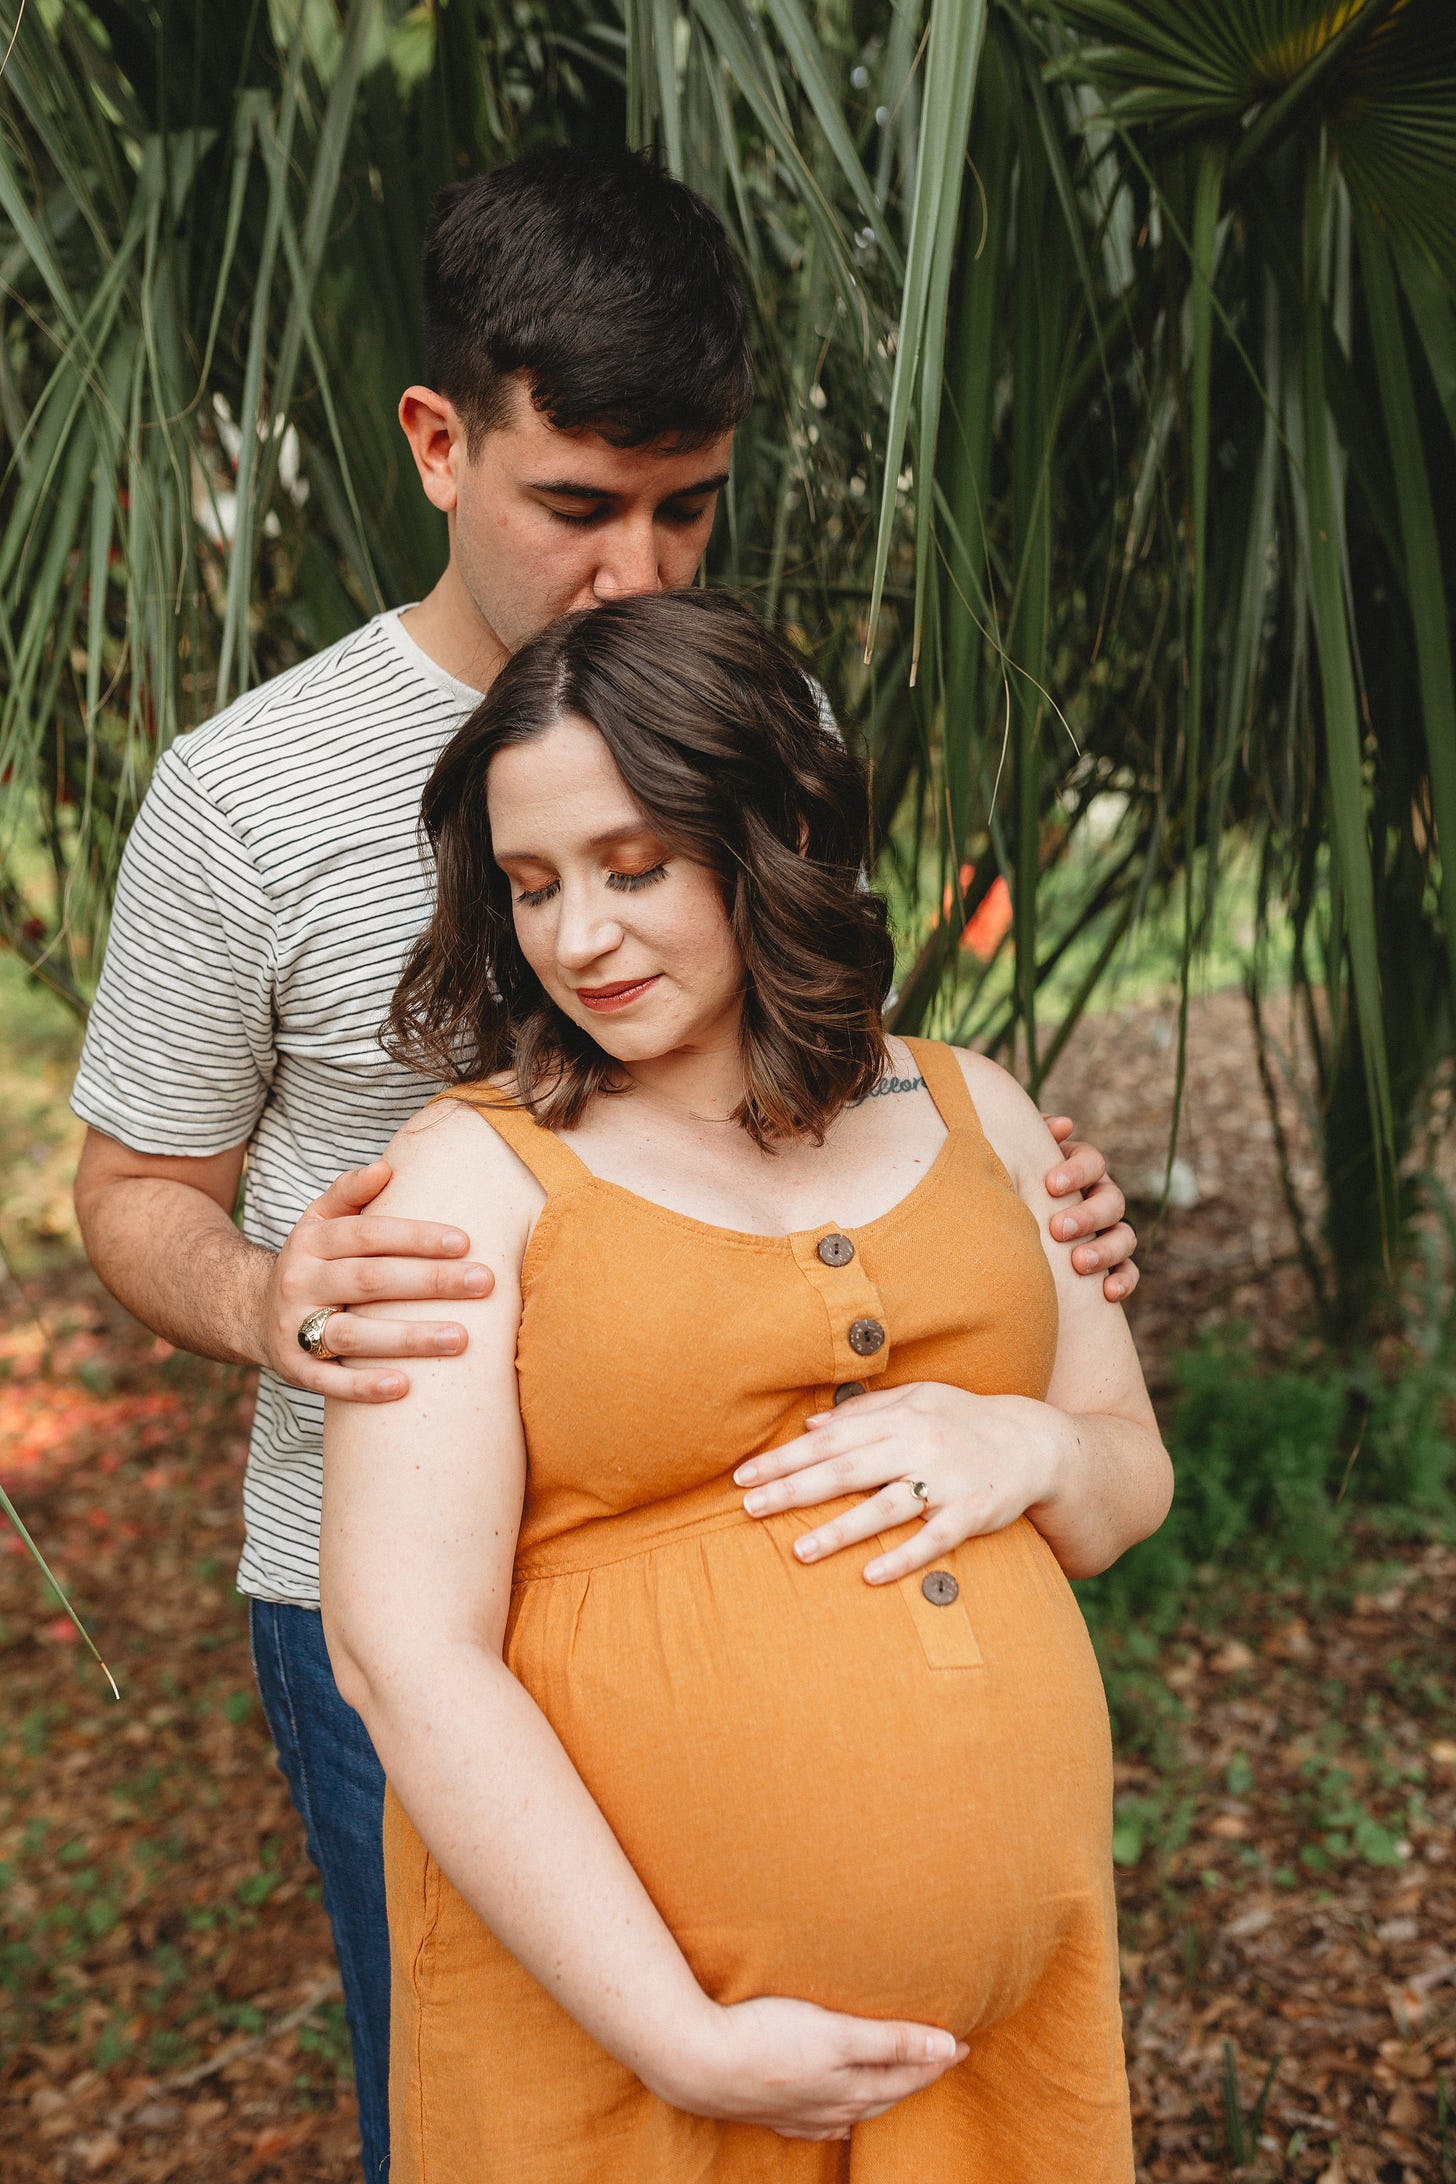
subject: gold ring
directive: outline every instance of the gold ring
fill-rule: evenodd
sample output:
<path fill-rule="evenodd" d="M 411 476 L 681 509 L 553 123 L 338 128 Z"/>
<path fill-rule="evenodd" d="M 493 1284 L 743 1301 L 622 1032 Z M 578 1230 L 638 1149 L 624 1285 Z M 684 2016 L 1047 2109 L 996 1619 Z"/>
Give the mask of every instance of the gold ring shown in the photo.
<path fill-rule="evenodd" d="M 922 1516 L 928 1512 L 929 1496 L 927 1484 L 923 1481 L 907 1480 L 910 1490 L 920 1503 Z"/>
<path fill-rule="evenodd" d="M 319 1307 L 307 1313 L 297 1329 L 297 1340 L 300 1348 L 317 1360 L 326 1361 L 334 1359 L 338 1355 L 328 1348 L 326 1336 L 327 1322 L 340 1307 Z"/>

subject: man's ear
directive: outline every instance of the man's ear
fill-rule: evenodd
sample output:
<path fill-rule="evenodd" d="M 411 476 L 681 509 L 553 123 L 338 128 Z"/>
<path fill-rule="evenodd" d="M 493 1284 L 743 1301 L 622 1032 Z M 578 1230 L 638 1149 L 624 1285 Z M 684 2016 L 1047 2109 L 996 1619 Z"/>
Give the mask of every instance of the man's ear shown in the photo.
<path fill-rule="evenodd" d="M 406 389 L 398 405 L 399 421 L 413 455 L 426 496 L 436 508 L 449 515 L 457 505 L 456 450 L 462 458 L 466 449 L 466 429 L 452 402 L 436 391 L 419 384 Z"/>

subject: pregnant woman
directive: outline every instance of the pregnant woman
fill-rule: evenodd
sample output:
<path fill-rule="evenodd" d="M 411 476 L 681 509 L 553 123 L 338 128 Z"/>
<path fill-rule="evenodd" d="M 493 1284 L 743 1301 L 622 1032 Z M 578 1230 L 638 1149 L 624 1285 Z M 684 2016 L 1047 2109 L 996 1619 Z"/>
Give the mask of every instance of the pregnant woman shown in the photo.
<path fill-rule="evenodd" d="M 1121 1312 L 1043 1245 L 1052 1141 L 1029 1099 L 988 1060 L 881 1030 L 891 959 L 882 904 L 860 887 L 868 812 L 860 769 L 820 725 L 813 689 L 793 655 L 724 596 L 688 591 L 622 601 L 556 625 L 519 652 L 438 763 L 424 805 L 439 876 L 435 919 L 408 963 L 391 1018 L 393 1047 L 448 1090 L 399 1137 L 386 1211 L 463 1223 L 497 1276 L 461 1357 L 419 1370 L 397 1406 L 329 1406 L 322 1604 L 339 1686 L 364 1717 L 391 1784 L 385 1827 L 393 1957 L 393 2184 L 942 2184 L 1129 2184 L 1132 2161 L 1117 1991 L 1108 1728 L 1098 1672 L 1067 1578 L 1099 1570 L 1163 1519 L 1171 1479 Z"/>

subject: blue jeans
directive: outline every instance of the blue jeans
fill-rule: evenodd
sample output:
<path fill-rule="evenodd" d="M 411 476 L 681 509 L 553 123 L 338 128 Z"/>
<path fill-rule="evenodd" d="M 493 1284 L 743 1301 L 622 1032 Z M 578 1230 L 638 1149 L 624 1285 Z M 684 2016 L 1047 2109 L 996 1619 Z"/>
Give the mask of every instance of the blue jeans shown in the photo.
<path fill-rule="evenodd" d="M 389 2165 L 388 2086 L 390 1971 L 382 1845 L 384 1774 L 361 1719 L 338 1693 L 317 1610 L 254 1600 L 249 1602 L 252 1653 L 263 1707 L 295 1808 L 304 1822 L 308 1850 L 319 1871 L 342 1980 L 346 2020 L 352 2048 L 366 2184 L 387 2178 Z"/>

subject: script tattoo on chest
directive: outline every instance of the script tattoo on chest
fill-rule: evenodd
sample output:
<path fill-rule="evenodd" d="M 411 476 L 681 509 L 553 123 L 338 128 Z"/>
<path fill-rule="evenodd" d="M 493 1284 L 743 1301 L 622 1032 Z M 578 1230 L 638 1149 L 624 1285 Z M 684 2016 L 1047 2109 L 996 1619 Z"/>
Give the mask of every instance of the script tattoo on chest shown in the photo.
<path fill-rule="evenodd" d="M 920 1075 L 906 1078 L 891 1074 L 882 1078 L 869 1092 L 852 1104 L 858 1105 L 869 1099 L 885 1097 L 903 1093 L 912 1093 L 925 1087 L 925 1079 Z"/>

